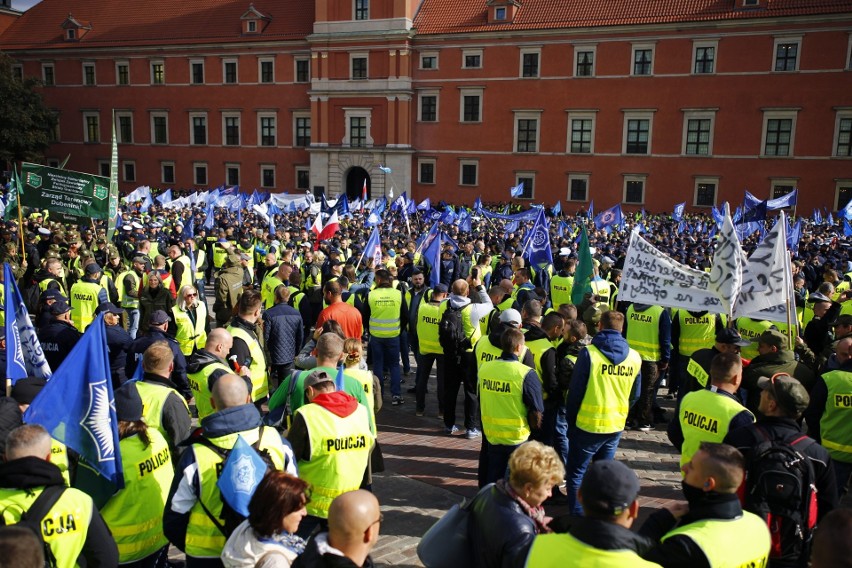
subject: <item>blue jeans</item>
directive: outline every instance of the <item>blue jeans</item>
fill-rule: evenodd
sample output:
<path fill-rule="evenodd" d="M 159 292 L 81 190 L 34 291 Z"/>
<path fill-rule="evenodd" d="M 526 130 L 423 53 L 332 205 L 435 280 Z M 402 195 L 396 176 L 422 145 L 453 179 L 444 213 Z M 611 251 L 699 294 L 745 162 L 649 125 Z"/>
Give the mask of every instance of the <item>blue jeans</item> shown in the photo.
<path fill-rule="evenodd" d="M 370 339 L 370 348 L 373 358 L 373 371 L 378 377 L 382 378 L 386 367 L 389 371 L 391 379 L 391 396 L 401 396 L 401 377 L 399 361 L 400 349 L 400 340 L 399 336 L 390 338 L 381 338 L 373 336 Z"/>
<path fill-rule="evenodd" d="M 140 321 L 140 311 L 138 308 L 136 309 L 125 308 L 128 316 L 128 332 L 131 338 L 135 340 L 137 335 Z"/>
<path fill-rule="evenodd" d="M 574 516 L 583 516 L 582 508 L 577 499 L 577 494 L 583 478 L 590 462 L 607 459 L 613 459 L 621 437 L 622 432 L 606 434 L 589 433 L 575 427 L 569 431 L 569 442 L 568 465 L 566 473 L 566 491 L 569 502 L 569 513 Z"/>

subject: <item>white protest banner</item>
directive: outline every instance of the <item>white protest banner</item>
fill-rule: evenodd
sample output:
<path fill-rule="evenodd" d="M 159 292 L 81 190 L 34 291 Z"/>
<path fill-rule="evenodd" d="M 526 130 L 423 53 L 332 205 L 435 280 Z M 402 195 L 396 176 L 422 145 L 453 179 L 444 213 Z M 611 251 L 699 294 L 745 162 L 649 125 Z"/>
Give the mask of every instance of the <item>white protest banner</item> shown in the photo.
<path fill-rule="evenodd" d="M 718 297 L 722 305 L 722 312 L 730 317 L 742 284 L 743 254 L 735 228 L 731 219 L 729 206 L 726 202 L 723 222 L 717 238 L 717 243 L 712 262 L 710 274 L 709 287 Z"/>
<path fill-rule="evenodd" d="M 693 310 L 704 310 L 714 313 L 722 313 L 723 309 L 719 299 L 709 287 L 710 275 L 677 262 L 656 248 L 634 230 L 631 234 L 629 247 L 623 269 L 618 298 L 621 301 L 630 301 L 638 303 Z"/>
<path fill-rule="evenodd" d="M 748 258 L 743 268 L 743 282 L 734 312 L 734 317 L 746 316 L 751 318 L 786 323 L 788 319 L 787 313 L 792 287 L 792 275 L 790 267 L 790 259 L 786 249 L 786 217 L 783 210 L 774 227 Z M 789 309 L 794 309 L 791 303 Z"/>

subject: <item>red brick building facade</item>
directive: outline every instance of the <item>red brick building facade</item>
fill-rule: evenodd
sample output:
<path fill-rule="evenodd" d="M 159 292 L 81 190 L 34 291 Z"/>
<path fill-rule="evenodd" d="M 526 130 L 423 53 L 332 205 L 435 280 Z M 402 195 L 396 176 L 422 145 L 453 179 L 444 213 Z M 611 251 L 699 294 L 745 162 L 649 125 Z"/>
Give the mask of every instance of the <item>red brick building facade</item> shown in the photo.
<path fill-rule="evenodd" d="M 142 184 L 187 188 L 231 185 L 280 191 L 324 190 L 328 195 L 359 195 L 365 178 L 373 197 L 391 192 L 469 204 L 480 194 L 485 201 L 507 200 L 509 187 L 523 180 L 527 199 L 550 204 L 563 199 L 565 210 L 622 203 L 629 209 L 663 210 L 685 200 L 690 208 L 741 200 L 744 188 L 765 199 L 800 188 L 800 209 L 843 206 L 852 194 L 852 0 L 673 0 L 642 2 L 623 0 L 258 0 L 210 0 L 203 3 L 43 0 L 0 35 L 0 47 L 18 62 L 17 72 L 45 79 L 44 97 L 60 118 L 50 161 L 71 154 L 70 169 L 108 172 L 111 111 L 115 111 L 120 147 L 122 190 Z"/>

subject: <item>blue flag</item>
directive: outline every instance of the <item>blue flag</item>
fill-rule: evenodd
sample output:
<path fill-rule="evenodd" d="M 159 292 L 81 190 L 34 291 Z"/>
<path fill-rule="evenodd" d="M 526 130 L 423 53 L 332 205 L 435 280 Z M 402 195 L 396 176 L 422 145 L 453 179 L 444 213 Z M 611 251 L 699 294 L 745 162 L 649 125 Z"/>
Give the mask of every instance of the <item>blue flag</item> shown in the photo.
<path fill-rule="evenodd" d="M 192 214 L 189 216 L 189 220 L 185 226 L 183 232 L 185 236 L 190 238 L 194 238 L 195 234 L 194 235 L 195 227 L 195 218 Z"/>
<path fill-rule="evenodd" d="M 422 258 L 431 268 L 429 275 L 431 288 L 435 286 L 440 282 L 440 263 L 441 245 L 442 241 L 440 231 L 437 230 L 437 223 L 432 226 L 424 242 Z"/>
<path fill-rule="evenodd" d="M 168 189 L 160 195 L 155 198 L 158 203 L 163 204 L 169 202 L 173 200 L 172 193 L 172 189 Z"/>
<path fill-rule="evenodd" d="M 124 488 L 124 479 L 120 453 L 116 414 L 103 314 L 100 314 L 88 328 L 40 393 L 36 397 L 24 415 L 25 423 L 41 424 L 52 437 L 74 450 L 95 470 L 119 489 Z"/>
<path fill-rule="evenodd" d="M 459 230 L 467 233 L 471 233 L 472 215 L 468 214 L 459 222 Z"/>
<path fill-rule="evenodd" d="M 270 213 L 268 213 L 269 222 L 268 225 L 268 232 L 270 236 L 275 237 L 277 231 L 274 219 L 274 215 Z"/>
<path fill-rule="evenodd" d="M 245 517 L 249 516 L 248 506 L 255 491 L 266 473 L 268 467 L 266 463 L 249 443 L 239 434 L 237 440 L 224 463 L 221 474 L 217 482 L 222 497 L 234 511 Z"/>
<path fill-rule="evenodd" d="M 681 221 L 682 219 L 685 207 L 685 202 L 675 205 L 673 211 L 672 218 L 676 221 Z"/>
<path fill-rule="evenodd" d="M 477 197 L 474 203 L 473 211 L 478 213 L 482 208 L 482 202 L 481 197 Z"/>
<path fill-rule="evenodd" d="M 622 217 L 621 204 L 616 205 L 603 211 L 596 216 L 595 215 L 594 221 L 595 227 L 599 230 L 609 227 L 622 224 Z"/>
<path fill-rule="evenodd" d="M 794 252 L 798 250 L 799 241 L 801 237 L 802 227 L 802 221 L 800 218 L 795 225 L 788 231 L 787 236 L 787 248 Z"/>
<path fill-rule="evenodd" d="M 587 218 L 589 219 L 593 219 L 594 217 L 594 204 L 593 200 L 591 201 L 590 202 L 589 207 L 587 213 Z"/>
<path fill-rule="evenodd" d="M 363 256 L 370 259 L 373 259 L 373 267 L 377 267 L 381 264 L 382 256 L 382 250 L 380 237 L 378 228 L 374 227 L 372 232 L 365 246 Z"/>
<path fill-rule="evenodd" d="M 829 226 L 833 226 L 834 224 L 834 220 L 832 215 L 830 212 L 827 214 L 826 221 Z"/>
<path fill-rule="evenodd" d="M 724 215 L 714 205 L 711 210 L 712 216 L 715 222 L 716 222 L 717 228 L 721 226 L 724 220 Z"/>
<path fill-rule="evenodd" d="M 745 211 L 737 223 L 752 223 L 766 221 L 767 205 L 767 201 L 764 200 L 757 204 L 750 207 L 746 204 Z"/>
<path fill-rule="evenodd" d="M 561 214 L 562 210 L 561 205 L 561 201 L 557 201 L 555 205 L 552 209 L 551 211 L 554 216 L 558 216 Z"/>
<path fill-rule="evenodd" d="M 822 224 L 822 220 L 823 221 L 821 212 L 817 209 L 814 209 L 813 215 L 812 219 L 815 224 Z"/>
<path fill-rule="evenodd" d="M 429 211 L 431 208 L 431 203 L 430 198 L 426 197 L 421 203 L 417 205 L 417 210 L 420 211 Z"/>
<path fill-rule="evenodd" d="M 51 370 L 46 360 L 38 338 L 9 264 L 4 263 L 4 271 L 5 287 L 3 301 L 3 309 L 5 317 L 6 355 L 6 377 L 14 384 L 17 380 L 31 376 L 47 379 L 51 377 Z"/>
<path fill-rule="evenodd" d="M 206 207 L 205 217 L 205 221 L 203 225 L 205 229 L 209 230 L 213 229 L 214 225 L 214 206 L 212 202 Z"/>
<path fill-rule="evenodd" d="M 152 205 L 153 205 L 153 201 L 149 193 L 144 198 L 140 205 L 140 212 L 147 212 Z"/>
<path fill-rule="evenodd" d="M 391 174 L 392 172 L 392 168 L 380 165 L 378 167 L 383 173 L 387 174 Z"/>
<path fill-rule="evenodd" d="M 540 269 L 553 262 L 548 226 L 547 220 L 545 216 L 544 209 L 541 209 L 537 218 L 530 232 L 530 241 L 526 251 L 531 265 Z"/>
<path fill-rule="evenodd" d="M 524 183 L 520 182 L 519 184 L 510 188 L 510 197 L 515 198 L 520 197 L 524 191 Z"/>
<path fill-rule="evenodd" d="M 336 375 L 335 380 L 335 389 L 338 391 L 345 391 L 344 368 L 342 364 L 338 366 Z"/>

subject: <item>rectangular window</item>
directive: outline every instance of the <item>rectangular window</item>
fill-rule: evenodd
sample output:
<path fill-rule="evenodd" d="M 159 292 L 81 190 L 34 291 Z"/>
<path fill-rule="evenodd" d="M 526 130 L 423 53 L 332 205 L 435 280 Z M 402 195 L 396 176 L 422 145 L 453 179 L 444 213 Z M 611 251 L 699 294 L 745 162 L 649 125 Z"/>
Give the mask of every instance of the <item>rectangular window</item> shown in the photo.
<path fill-rule="evenodd" d="M 91 143 L 96 143 L 100 141 L 99 119 L 99 115 L 94 113 L 84 115 L 84 125 L 85 129 L 84 136 L 84 142 Z"/>
<path fill-rule="evenodd" d="M 590 77 L 594 76 L 595 51 L 589 49 L 575 50 L 575 68 L 576 70 L 575 75 L 578 77 Z"/>
<path fill-rule="evenodd" d="M 369 19 L 369 0 L 354 0 L 354 20 L 365 20 Z"/>
<path fill-rule="evenodd" d="M 263 188 L 275 188 L 275 166 L 262 166 L 261 169 L 261 184 Z"/>
<path fill-rule="evenodd" d="M 311 140 L 311 120 L 310 116 L 295 116 L 295 146 L 300 147 L 306 147 L 310 146 Z"/>
<path fill-rule="evenodd" d="M 579 201 L 584 202 L 588 200 L 588 192 L 589 176 L 585 174 L 573 174 L 569 175 L 569 182 L 568 201 Z"/>
<path fill-rule="evenodd" d="M 695 74 L 713 74 L 715 70 L 715 46 L 699 46 L 701 45 L 695 47 L 694 54 L 694 65 L 693 70 Z"/>
<path fill-rule="evenodd" d="M 259 60 L 259 82 L 266 84 L 274 83 L 274 60 Z"/>
<path fill-rule="evenodd" d="M 240 170 L 239 165 L 231 164 L 226 164 L 226 182 L 228 186 L 236 186 L 240 185 Z"/>
<path fill-rule="evenodd" d="M 798 60 L 800 44 L 800 40 L 776 40 L 775 45 L 775 59 L 774 70 L 783 72 L 786 71 L 794 71 L 798 70 Z"/>
<path fill-rule="evenodd" d="M 626 121 L 626 133 L 625 154 L 632 154 L 647 155 L 649 152 L 650 128 L 650 119 L 634 119 L 628 118 Z"/>
<path fill-rule="evenodd" d="M 103 177 L 111 178 L 111 165 L 110 161 L 106 160 L 101 160 L 98 164 L 100 175 Z"/>
<path fill-rule="evenodd" d="M 635 76 L 644 76 L 651 75 L 653 66 L 653 48 L 649 47 L 633 47 L 633 61 L 632 74 Z"/>
<path fill-rule="evenodd" d="M 835 191 L 836 198 L 835 199 L 835 210 L 838 210 L 844 207 L 852 200 L 852 180 L 846 179 L 844 180 L 840 180 L 836 182 Z"/>
<path fill-rule="evenodd" d="M 786 180 L 773 180 L 771 184 L 771 199 L 775 199 L 786 195 L 790 193 L 794 190 L 796 185 L 795 182 Z"/>
<path fill-rule="evenodd" d="M 203 61 L 192 61 L 190 64 L 191 77 L 190 78 L 191 84 L 200 85 L 204 83 L 204 65 Z"/>
<path fill-rule="evenodd" d="M 837 140 L 835 148 L 835 156 L 840 157 L 852 157 L 852 116 L 844 117 L 846 116 L 838 118 L 837 129 Z"/>
<path fill-rule="evenodd" d="M 462 93 L 462 122 L 481 122 L 481 94 L 468 94 Z"/>
<path fill-rule="evenodd" d="M 129 77 L 129 63 L 116 63 L 116 76 L 117 78 L 116 82 L 118 85 L 125 86 L 130 84 Z"/>
<path fill-rule="evenodd" d="M 501 21 L 506 19 L 506 8 L 504 7 L 496 7 L 495 10 L 494 15 L 494 19 L 498 21 Z"/>
<path fill-rule="evenodd" d="M 260 116 L 260 146 L 276 146 L 276 117 L 272 116 Z"/>
<path fill-rule="evenodd" d="M 128 182 L 136 182 L 136 177 L 135 162 L 123 162 L 123 181 Z"/>
<path fill-rule="evenodd" d="M 133 136 L 132 115 L 128 114 L 119 114 L 117 117 L 117 133 L 118 143 L 127 144 L 133 143 Z"/>
<path fill-rule="evenodd" d="M 464 51 L 462 60 L 463 62 L 463 68 L 470 69 L 482 68 L 482 50 L 477 50 L 475 51 Z"/>
<path fill-rule="evenodd" d="M 699 156 L 710 156 L 710 149 L 712 125 L 712 120 L 708 118 L 700 118 L 696 119 L 687 119 L 685 154 Z"/>
<path fill-rule="evenodd" d="M 517 152 L 538 152 L 538 119 L 526 118 L 518 118 L 516 121 L 516 137 L 517 141 L 516 148 Z"/>
<path fill-rule="evenodd" d="M 310 81 L 310 61 L 307 59 L 295 59 L 295 77 L 297 83 L 306 83 Z"/>
<path fill-rule="evenodd" d="M 584 154 L 592 152 L 593 130 L 593 119 L 589 118 L 578 118 L 576 119 L 571 119 L 571 130 L 570 153 Z"/>
<path fill-rule="evenodd" d="M 55 69 L 53 64 L 42 64 L 42 81 L 45 86 L 55 86 Z"/>
<path fill-rule="evenodd" d="M 151 78 L 151 84 L 160 85 L 165 84 L 164 67 L 164 62 L 151 62 L 150 66 Z"/>
<path fill-rule="evenodd" d="M 350 131 L 349 140 L 350 147 L 366 147 L 367 131 L 367 121 L 366 117 L 353 117 L 355 116 L 349 118 Z"/>
<path fill-rule="evenodd" d="M 534 78 L 539 76 L 539 59 L 540 55 L 539 52 L 521 52 L 521 76 L 527 78 Z"/>
<path fill-rule="evenodd" d="M 793 124 L 793 119 L 777 119 L 771 118 L 766 120 L 766 132 L 764 150 L 764 155 L 769 156 L 789 156 L 791 148 Z"/>
<path fill-rule="evenodd" d="M 195 115 L 190 117 L 191 123 L 191 144 L 196 145 L 203 145 L 207 144 L 207 119 L 206 115 Z"/>
<path fill-rule="evenodd" d="M 429 95 L 421 95 L 419 100 L 420 104 L 420 112 L 419 114 L 421 122 L 437 122 L 437 95 L 431 94 Z"/>
<path fill-rule="evenodd" d="M 21 64 L 16 64 L 11 66 L 12 76 L 15 80 L 22 81 L 23 79 L 23 68 Z"/>
<path fill-rule="evenodd" d="M 420 68 L 426 70 L 433 70 L 438 68 L 438 58 L 437 54 L 431 53 L 425 54 L 425 53 L 421 55 L 420 62 Z"/>
<path fill-rule="evenodd" d="M 534 195 L 534 176 L 531 174 L 517 174 L 516 177 L 516 184 L 523 184 L 523 189 L 520 196 L 516 199 L 533 199 Z"/>
<path fill-rule="evenodd" d="M 83 84 L 86 86 L 96 86 L 95 63 L 87 63 L 83 65 Z"/>
<path fill-rule="evenodd" d="M 478 185 L 478 162 L 466 162 L 462 161 L 460 167 L 460 184 L 467 186 L 474 186 Z"/>
<path fill-rule="evenodd" d="M 697 207 L 712 207 L 716 205 L 717 180 L 713 179 L 697 179 L 695 184 L 694 205 Z"/>
<path fill-rule="evenodd" d="M 237 84 L 238 80 L 238 70 L 237 61 L 230 60 L 223 62 L 223 83 L 228 84 Z"/>
<path fill-rule="evenodd" d="M 175 167 L 173 162 L 161 162 L 161 179 L 162 183 L 169 184 L 175 184 Z"/>
<path fill-rule="evenodd" d="M 167 115 L 152 115 L 152 144 L 168 144 L 168 132 Z"/>
<path fill-rule="evenodd" d="M 422 184 L 435 184 L 435 170 L 436 164 L 434 159 L 422 159 L 418 161 L 418 182 Z"/>
<path fill-rule="evenodd" d="M 623 202 L 627 204 L 640 204 L 644 203 L 645 178 L 629 177 L 625 177 L 624 194 Z"/>
<path fill-rule="evenodd" d="M 310 172 L 309 168 L 296 168 L 296 188 L 302 190 L 308 190 L 310 187 Z"/>
<path fill-rule="evenodd" d="M 353 56 L 351 59 L 351 78 L 354 80 L 362 80 L 367 79 L 368 75 L 367 64 L 367 57 L 363 56 Z"/>
<path fill-rule="evenodd" d="M 240 146 L 240 116 L 224 116 L 224 145 L 229 146 Z"/>
<path fill-rule="evenodd" d="M 207 170 L 207 164 L 193 163 L 194 181 L 195 185 L 207 185 L 208 181 Z"/>

